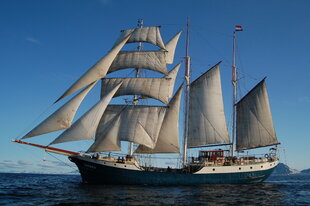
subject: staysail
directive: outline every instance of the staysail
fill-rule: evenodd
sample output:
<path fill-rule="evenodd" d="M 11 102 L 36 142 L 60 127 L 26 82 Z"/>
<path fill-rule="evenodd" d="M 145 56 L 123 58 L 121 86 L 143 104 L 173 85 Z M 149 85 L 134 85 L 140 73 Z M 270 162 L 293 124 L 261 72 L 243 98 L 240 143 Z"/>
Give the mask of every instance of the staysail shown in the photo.
<path fill-rule="evenodd" d="M 180 152 L 179 145 L 179 133 L 178 135 L 179 127 L 178 128 L 179 114 L 180 106 L 182 91 L 182 84 L 178 90 L 167 106 L 167 110 L 160 131 L 156 144 L 155 148 L 153 149 L 148 148 L 142 145 L 139 145 L 139 146 L 135 152 L 136 153 L 150 153 L 148 154 L 157 153 L 178 153 Z"/>
<path fill-rule="evenodd" d="M 128 39 L 131 38 L 129 34 L 126 38 L 115 47 L 107 54 L 103 57 L 93 66 L 86 72 L 68 89 L 55 103 L 57 102 L 66 96 L 93 82 L 98 80 L 102 78 L 107 74 L 108 70 L 112 63 L 115 58 Z"/>
<path fill-rule="evenodd" d="M 67 142 L 93 138 L 94 135 L 99 123 L 100 119 L 106 108 L 108 104 L 117 90 L 121 85 L 122 84 L 119 84 L 87 112 L 73 124 L 70 128 L 65 131 L 52 142 L 49 144 L 55 144 Z"/>
<path fill-rule="evenodd" d="M 177 43 L 182 32 L 181 30 L 180 32 L 179 32 L 170 40 L 169 40 L 165 46 L 167 52 L 166 55 L 166 63 L 168 64 L 172 64 L 174 59 L 175 50 L 177 45 Z"/>
<path fill-rule="evenodd" d="M 265 81 L 264 79 L 256 85 L 252 90 L 237 103 L 237 115 L 236 130 L 237 134 L 236 139 L 236 149 L 241 150 L 261 147 L 279 144 L 276 137 L 269 102 Z"/>
<path fill-rule="evenodd" d="M 33 129 L 22 138 L 23 139 L 48 133 L 68 128 L 70 127 L 74 117 L 80 104 L 88 93 L 93 87 L 96 83 L 97 82 L 94 82 L 81 91 L 80 93 L 75 96 L 64 105 Z"/>
<path fill-rule="evenodd" d="M 102 79 L 101 96 L 102 96 L 112 89 L 111 88 L 118 84 L 120 82 L 122 82 L 122 85 L 115 95 L 114 97 L 125 95 L 140 95 L 156 99 L 168 105 L 168 101 L 172 96 L 175 81 L 178 71 L 181 65 L 179 64 L 171 70 L 164 78 L 106 78 Z"/>
<path fill-rule="evenodd" d="M 95 142 L 91 145 L 87 152 L 104 152 L 117 151 L 121 150 L 121 147 L 119 138 L 118 133 L 120 125 L 120 119 L 121 115 L 117 115 L 112 119 L 111 119 L 109 123 L 107 123 L 106 127 L 98 127 L 96 134 Z"/>
<path fill-rule="evenodd" d="M 220 76 L 219 63 L 213 67 L 190 84 L 190 95 L 189 118 L 189 126 L 188 147 L 193 147 L 211 144 L 229 143 L 229 138 L 228 131 L 226 125 L 222 95 L 221 83 Z"/>

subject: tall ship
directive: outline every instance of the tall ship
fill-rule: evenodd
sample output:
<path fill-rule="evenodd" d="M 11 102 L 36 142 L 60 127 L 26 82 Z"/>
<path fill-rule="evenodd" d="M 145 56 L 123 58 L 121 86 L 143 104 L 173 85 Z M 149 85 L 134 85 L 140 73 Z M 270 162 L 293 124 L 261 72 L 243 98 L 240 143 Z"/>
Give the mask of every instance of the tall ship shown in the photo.
<path fill-rule="evenodd" d="M 278 164 L 277 145 L 280 144 L 277 139 L 273 123 L 266 86 L 265 78 L 261 81 L 241 99 L 237 100 L 237 88 L 238 80 L 235 62 L 236 32 L 242 30 L 241 26 L 236 26 L 233 37 L 232 79 L 233 91 L 233 120 L 232 129 L 229 135 L 225 117 L 220 72 L 220 61 L 196 79 L 192 81 L 190 77 L 189 34 L 189 23 L 186 30 L 186 47 L 184 80 L 181 85 L 175 85 L 177 75 L 181 67 L 181 63 L 174 64 L 174 54 L 182 30 L 164 44 L 160 32 L 160 27 L 143 27 L 143 20 L 139 20 L 138 28 L 123 30 L 111 50 L 88 70 L 68 89 L 61 96 L 54 104 L 58 105 L 70 96 L 73 96 L 57 110 L 24 136 L 11 141 L 18 143 L 41 148 L 49 152 L 55 153 L 67 156 L 78 168 L 84 183 L 99 184 L 173 185 L 222 184 L 233 184 L 262 182 L 269 176 Z M 100 100 L 88 111 L 72 124 L 74 117 L 81 103 L 91 89 L 101 81 L 101 89 Z M 57 148 L 53 145 L 90 139 L 94 139 L 87 151 L 78 152 Z M 26 142 L 25 139 L 60 130 L 65 130 L 48 145 L 42 145 Z M 166 167 L 153 165 L 147 159 L 158 158 L 164 155 L 168 156 L 176 156 L 179 165 Z M 264 147 L 267 152 L 262 155 L 250 155 L 243 151 Z M 123 74 L 120 70 L 134 72 L 134 76 L 112 77 L 112 73 Z M 115 98 L 126 95 L 127 98 L 122 104 L 114 104 Z M 149 97 L 162 103 L 151 105 L 145 103 Z M 143 48 L 143 44 L 153 44 L 156 49 L 151 51 Z M 131 52 L 123 48 L 126 44 L 136 45 Z M 142 76 L 143 71 L 151 71 L 152 78 Z M 184 121 L 184 128 L 179 128 L 179 121 Z M 166 65 L 171 64 L 172 68 L 169 72 Z M 180 110 L 183 105 L 184 111 L 184 117 Z M 182 130 L 183 136 L 178 135 Z"/>

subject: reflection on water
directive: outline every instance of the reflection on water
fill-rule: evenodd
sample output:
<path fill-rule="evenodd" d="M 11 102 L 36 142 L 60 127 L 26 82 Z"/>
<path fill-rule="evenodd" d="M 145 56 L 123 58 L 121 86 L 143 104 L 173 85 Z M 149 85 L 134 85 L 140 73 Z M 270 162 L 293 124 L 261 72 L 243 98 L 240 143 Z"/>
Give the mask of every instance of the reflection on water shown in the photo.
<path fill-rule="evenodd" d="M 71 175 L 45 175 L 23 174 L 0 174 L 0 205 L 310 205 L 310 175 L 297 175 L 273 177 L 268 179 L 266 183 L 231 185 L 214 185 L 192 186 L 124 186 L 102 185 L 94 185 L 82 184 L 79 176 Z"/>

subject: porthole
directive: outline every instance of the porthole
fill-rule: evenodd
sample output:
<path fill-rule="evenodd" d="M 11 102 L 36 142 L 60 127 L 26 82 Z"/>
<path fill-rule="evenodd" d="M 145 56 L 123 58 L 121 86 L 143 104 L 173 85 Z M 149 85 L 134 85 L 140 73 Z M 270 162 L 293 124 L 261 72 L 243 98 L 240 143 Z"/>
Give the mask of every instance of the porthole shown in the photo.
<path fill-rule="evenodd" d="M 272 164 L 269 165 L 272 166 Z"/>
<path fill-rule="evenodd" d="M 253 169 L 251 166 L 250 169 Z"/>
<path fill-rule="evenodd" d="M 213 171 L 215 171 L 215 168 L 213 168 Z"/>
<path fill-rule="evenodd" d="M 123 166 L 126 167 L 126 165 Z"/>
<path fill-rule="evenodd" d="M 116 166 L 116 164 L 113 165 Z"/>
<path fill-rule="evenodd" d="M 241 167 L 239 167 L 239 170 L 241 170 Z"/>
<path fill-rule="evenodd" d="M 260 167 L 263 168 L 263 166 Z"/>

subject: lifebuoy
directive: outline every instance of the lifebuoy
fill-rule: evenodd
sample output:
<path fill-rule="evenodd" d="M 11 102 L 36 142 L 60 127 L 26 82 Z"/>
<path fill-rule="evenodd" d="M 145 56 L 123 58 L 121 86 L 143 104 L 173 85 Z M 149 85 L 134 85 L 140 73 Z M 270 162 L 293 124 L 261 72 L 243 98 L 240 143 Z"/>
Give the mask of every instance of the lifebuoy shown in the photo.
<path fill-rule="evenodd" d="M 265 158 L 267 158 L 268 160 L 269 156 L 268 154 L 267 154 L 265 154 Z"/>

